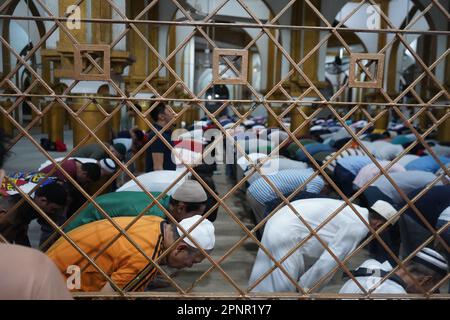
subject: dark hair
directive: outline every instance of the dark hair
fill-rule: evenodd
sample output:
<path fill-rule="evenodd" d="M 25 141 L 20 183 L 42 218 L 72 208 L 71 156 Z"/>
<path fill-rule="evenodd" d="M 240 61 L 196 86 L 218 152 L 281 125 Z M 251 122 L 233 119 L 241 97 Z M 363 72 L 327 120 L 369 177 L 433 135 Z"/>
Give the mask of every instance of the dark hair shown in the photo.
<path fill-rule="evenodd" d="M 144 132 L 141 130 L 137 128 L 138 129 L 134 129 L 133 131 L 135 135 L 137 140 L 140 141 L 142 141 L 144 138 Z"/>
<path fill-rule="evenodd" d="M 186 204 L 186 212 L 190 212 L 194 211 L 199 210 L 201 206 L 206 204 L 206 200 L 205 202 L 197 203 L 192 203 L 180 201 L 176 200 L 171 197 L 170 198 L 169 203 L 175 206 L 176 205 L 181 202 Z"/>
<path fill-rule="evenodd" d="M 166 106 L 163 102 L 159 102 L 158 105 L 157 105 L 151 110 L 150 115 L 154 122 L 158 121 L 158 119 L 159 115 L 163 113 L 165 111 L 166 107 Z"/>
<path fill-rule="evenodd" d="M 54 182 L 56 183 L 51 183 L 43 186 L 37 189 L 35 193 L 36 196 L 41 197 L 45 197 L 48 201 L 59 205 L 64 206 L 68 203 L 67 202 L 68 195 L 64 187 L 58 183 Z"/>
<path fill-rule="evenodd" d="M 83 163 L 81 166 L 82 170 L 85 171 L 86 171 L 88 178 L 94 182 L 99 180 L 101 175 L 101 170 L 100 166 L 96 163 Z"/>

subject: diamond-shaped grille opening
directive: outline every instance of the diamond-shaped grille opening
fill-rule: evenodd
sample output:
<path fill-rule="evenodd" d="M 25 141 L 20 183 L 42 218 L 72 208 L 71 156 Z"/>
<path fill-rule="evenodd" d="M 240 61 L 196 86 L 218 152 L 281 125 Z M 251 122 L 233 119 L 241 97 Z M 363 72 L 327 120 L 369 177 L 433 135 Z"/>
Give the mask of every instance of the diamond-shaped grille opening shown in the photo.
<path fill-rule="evenodd" d="M 110 80 L 110 47 L 106 45 L 76 45 L 75 48 L 74 62 L 75 72 L 74 77 L 78 80 Z M 92 69 L 92 73 L 86 73 L 86 69 L 90 66 L 95 66 Z M 95 63 L 97 59 L 101 64 Z M 85 59 L 82 59 L 84 55 Z"/>

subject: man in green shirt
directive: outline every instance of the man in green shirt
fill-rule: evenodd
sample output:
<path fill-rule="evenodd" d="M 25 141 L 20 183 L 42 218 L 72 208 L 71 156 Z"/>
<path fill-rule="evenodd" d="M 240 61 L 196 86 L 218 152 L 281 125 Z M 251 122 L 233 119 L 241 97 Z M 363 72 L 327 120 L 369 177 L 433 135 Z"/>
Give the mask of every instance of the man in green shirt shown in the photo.
<path fill-rule="evenodd" d="M 144 215 L 158 216 L 166 218 L 164 213 L 153 199 L 144 192 L 123 191 L 105 194 L 96 198 L 97 204 L 111 217 L 132 216 L 136 216 L 145 211 Z M 192 180 L 187 180 L 179 187 L 172 197 L 165 195 L 161 196 L 158 201 L 160 205 L 170 212 L 174 218 L 178 221 L 194 215 L 202 215 L 205 210 L 207 197 L 206 193 L 200 183 Z M 91 203 L 87 207 L 74 217 L 74 219 L 63 229 L 66 233 L 82 225 L 99 220 L 105 219 L 104 215 Z M 150 192 L 156 199 L 161 193 L 159 192 Z"/>

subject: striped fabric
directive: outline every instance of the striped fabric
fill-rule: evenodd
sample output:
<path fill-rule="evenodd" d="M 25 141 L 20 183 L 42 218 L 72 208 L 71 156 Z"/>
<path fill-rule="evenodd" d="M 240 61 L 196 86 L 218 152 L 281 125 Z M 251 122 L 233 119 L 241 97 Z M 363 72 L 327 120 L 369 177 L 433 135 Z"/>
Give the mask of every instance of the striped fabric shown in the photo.
<path fill-rule="evenodd" d="M 340 152 L 340 154 L 325 168 L 331 172 L 334 172 L 337 161 L 342 158 L 350 156 L 364 156 L 367 154 L 360 148 L 349 148 Z M 323 164 L 333 157 L 335 156 L 336 152 L 332 152 L 329 156 L 328 155 L 322 163 Z"/>
<path fill-rule="evenodd" d="M 306 169 L 292 169 L 282 170 L 274 174 L 268 175 L 266 176 L 284 196 L 288 196 L 307 180 L 314 172 L 311 168 Z M 277 194 L 269 184 L 261 177 L 255 181 L 249 186 L 248 191 L 259 203 L 264 204 L 274 200 L 279 197 Z M 324 182 L 321 177 L 316 177 L 306 185 L 306 191 L 312 193 L 320 193 L 324 186 Z"/>

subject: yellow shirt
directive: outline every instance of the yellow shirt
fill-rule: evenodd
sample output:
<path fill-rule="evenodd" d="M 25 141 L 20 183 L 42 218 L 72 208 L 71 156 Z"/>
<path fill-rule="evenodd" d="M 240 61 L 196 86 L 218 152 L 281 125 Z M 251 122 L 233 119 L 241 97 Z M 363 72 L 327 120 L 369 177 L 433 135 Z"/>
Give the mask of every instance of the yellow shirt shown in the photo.
<path fill-rule="evenodd" d="M 146 257 L 137 250 L 122 234 L 112 245 L 95 260 L 96 264 L 121 288 L 126 287 L 131 290 L 143 290 L 145 286 L 153 277 L 156 272 L 155 268 L 151 268 L 151 272 L 145 275 L 145 283 L 141 282 L 139 287 L 131 287 L 127 286 L 141 271 L 151 264 Z M 108 220 L 100 220 L 78 227 L 67 234 L 92 260 L 119 232 Z M 128 236 L 139 245 L 146 254 L 153 259 L 157 258 L 160 250 L 162 218 L 155 216 L 142 216 L 127 232 Z M 64 238 L 60 238 L 48 251 L 47 255 L 53 260 L 64 276 L 74 278 L 73 266 L 77 266 L 81 270 L 90 263 Z M 81 288 L 75 288 L 76 291 L 99 291 L 108 281 L 94 266 L 90 265 L 81 273 Z M 123 230 L 135 217 L 119 217 L 113 219 Z"/>

